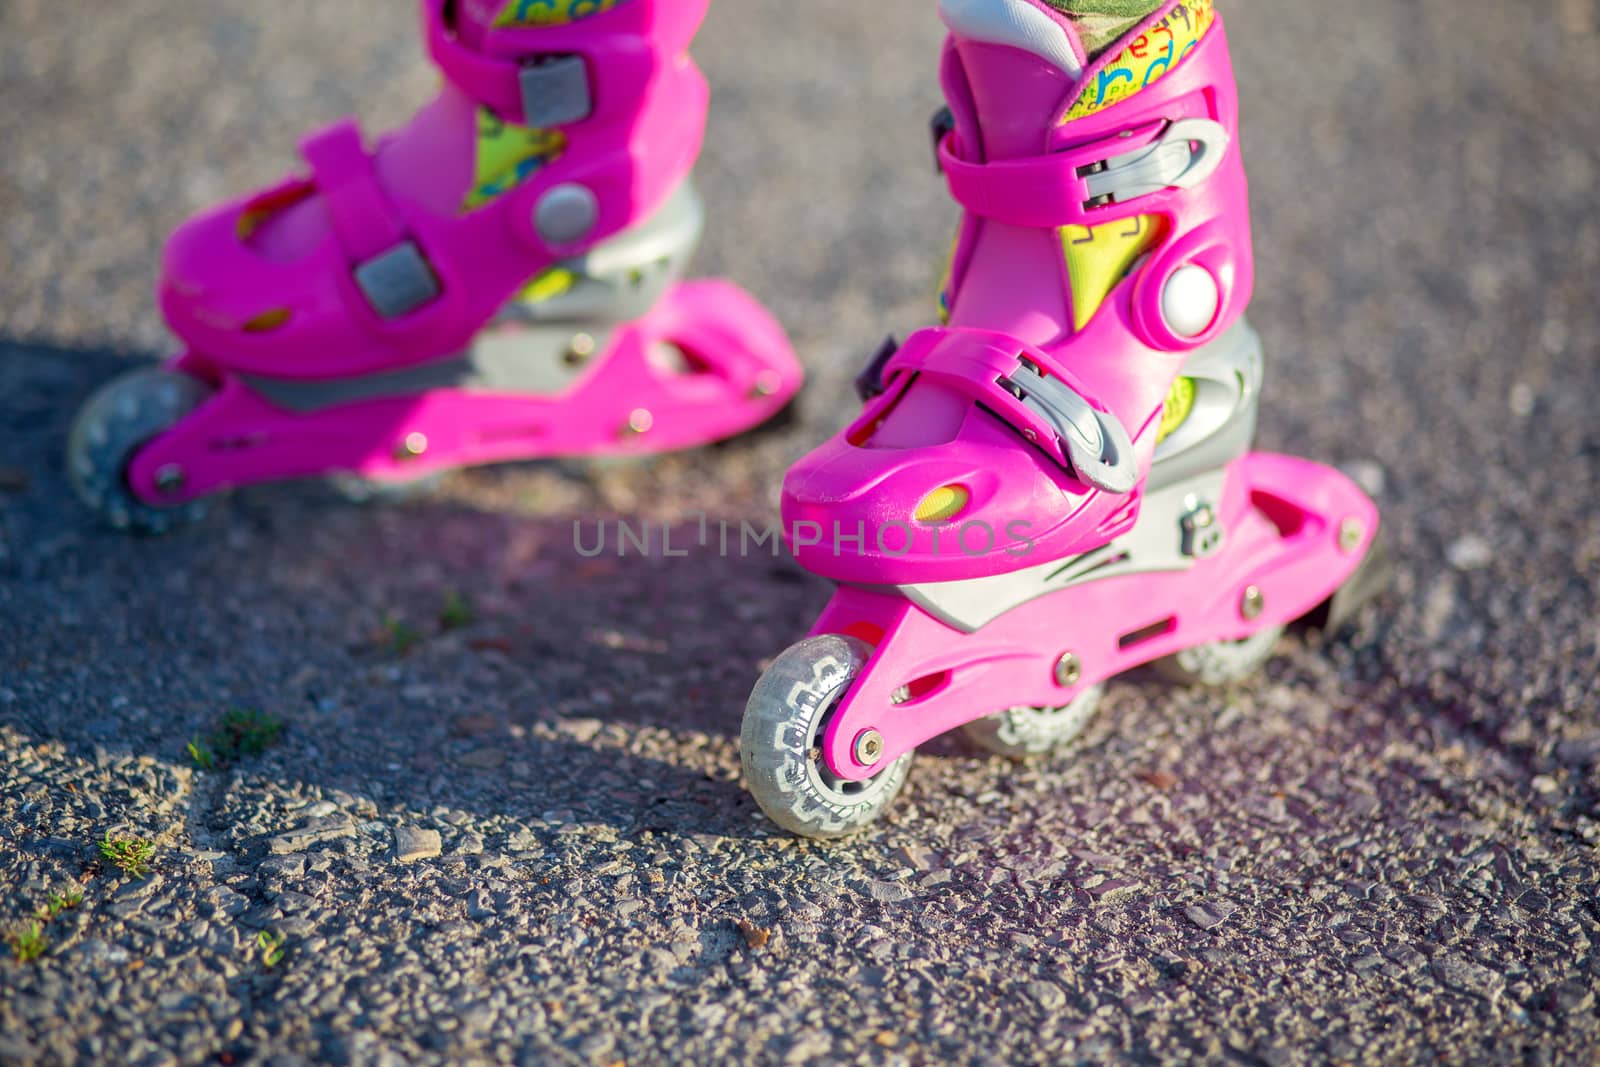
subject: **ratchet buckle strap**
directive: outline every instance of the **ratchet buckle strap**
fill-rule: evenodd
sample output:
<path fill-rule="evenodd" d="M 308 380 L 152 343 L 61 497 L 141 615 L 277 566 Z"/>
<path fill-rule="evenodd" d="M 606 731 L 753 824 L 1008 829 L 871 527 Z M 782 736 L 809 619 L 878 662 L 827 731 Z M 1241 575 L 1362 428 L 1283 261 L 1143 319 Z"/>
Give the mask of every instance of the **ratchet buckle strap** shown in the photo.
<path fill-rule="evenodd" d="M 1231 136 L 1223 125 L 1209 119 L 1189 118 L 1171 122 L 1158 120 L 1086 145 L 1034 157 L 983 163 L 964 160 L 956 133 L 944 132 L 938 143 L 938 161 L 954 198 L 975 215 L 1005 224 L 1031 228 L 1099 225 L 1129 214 L 1118 206 L 1171 189 L 1192 189 L 1210 178 L 1221 165 Z"/>
<path fill-rule="evenodd" d="M 1138 467 L 1130 435 L 1119 417 L 1097 404 L 1064 370 L 1054 367 L 1047 353 L 1001 333 L 964 329 L 934 328 L 917 333 L 885 360 L 880 350 L 881 372 L 877 377 L 886 393 L 895 394 L 915 376 L 927 376 L 967 395 L 1015 428 L 1024 438 L 1041 449 L 1086 486 L 1119 495 L 1131 493 L 1138 485 Z"/>

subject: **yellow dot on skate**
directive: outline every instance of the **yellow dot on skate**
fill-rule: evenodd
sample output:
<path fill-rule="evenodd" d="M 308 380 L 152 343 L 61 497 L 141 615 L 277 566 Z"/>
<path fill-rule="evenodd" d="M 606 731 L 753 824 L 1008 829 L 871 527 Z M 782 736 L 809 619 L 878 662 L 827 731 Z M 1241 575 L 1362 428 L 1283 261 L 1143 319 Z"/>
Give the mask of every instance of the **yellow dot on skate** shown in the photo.
<path fill-rule="evenodd" d="M 258 315 L 243 324 L 242 330 L 247 333 L 261 333 L 270 332 L 283 326 L 290 320 L 292 313 L 288 308 L 277 308 Z"/>
<path fill-rule="evenodd" d="M 960 485 L 948 485 L 933 491 L 921 501 L 916 510 L 915 517 L 917 522 L 926 524 L 947 521 L 954 518 L 964 511 L 970 501 L 970 492 Z"/>
<path fill-rule="evenodd" d="M 1174 381 L 1164 406 L 1157 437 L 1158 444 L 1163 441 L 1182 426 L 1192 412 L 1195 404 L 1197 389 L 1194 379 L 1186 377 L 1180 377 Z"/>

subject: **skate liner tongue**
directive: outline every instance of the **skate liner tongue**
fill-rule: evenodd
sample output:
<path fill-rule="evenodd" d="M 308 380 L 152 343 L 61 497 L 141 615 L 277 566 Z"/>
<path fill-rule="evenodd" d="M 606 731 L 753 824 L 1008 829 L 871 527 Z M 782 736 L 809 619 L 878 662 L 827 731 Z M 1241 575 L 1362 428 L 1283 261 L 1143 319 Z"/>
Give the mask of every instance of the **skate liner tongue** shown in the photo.
<path fill-rule="evenodd" d="M 456 29 L 463 42 L 474 48 L 482 47 L 492 31 L 497 29 L 563 25 L 610 9 L 627 0 L 456 0 Z"/>
<path fill-rule="evenodd" d="M 939 13 L 942 21 L 958 39 L 983 44 L 1004 45 L 1031 53 L 1054 66 L 1072 80 L 1081 75 L 1087 59 L 1077 28 L 1067 16 L 1042 0 L 940 0 Z"/>
<path fill-rule="evenodd" d="M 1061 117 L 1064 123 L 1096 113 L 1132 96 L 1166 75 L 1195 47 L 1217 21 L 1214 0 L 1180 0 L 1176 3 L 1163 4 L 1159 13 L 1141 23 L 1092 63 L 1084 74 L 1078 95 Z"/>
<path fill-rule="evenodd" d="M 1216 21 L 1215 0 L 1166 0 L 1092 56 L 1084 47 L 1084 28 L 1063 12 L 1062 8 L 1137 9 L 1132 0 L 1105 0 L 1075 5 L 1063 0 L 940 0 L 940 15 L 966 59 L 986 152 L 993 158 L 1036 152 L 1041 147 L 1020 134 L 1038 118 L 1050 90 L 1037 75 L 1022 69 L 1016 61 L 1008 63 L 971 46 L 1000 46 L 1028 53 L 1059 72 L 1060 110 L 1039 123 L 1068 122 L 1100 111 L 1134 95 L 1166 75 L 1199 43 Z"/>
<path fill-rule="evenodd" d="M 1086 52 L 1093 58 L 1162 6 L 1165 0 L 1045 0 L 1051 7 L 1069 16 L 1073 19 Z"/>

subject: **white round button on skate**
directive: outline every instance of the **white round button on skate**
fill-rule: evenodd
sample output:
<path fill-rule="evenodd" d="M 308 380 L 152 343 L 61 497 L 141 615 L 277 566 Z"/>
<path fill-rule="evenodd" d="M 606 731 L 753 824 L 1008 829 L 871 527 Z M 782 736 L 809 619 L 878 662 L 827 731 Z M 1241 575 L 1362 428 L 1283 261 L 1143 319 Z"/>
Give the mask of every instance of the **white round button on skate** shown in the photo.
<path fill-rule="evenodd" d="M 1191 263 L 1177 269 L 1168 279 L 1163 291 L 1161 304 L 1163 317 L 1169 328 L 1176 334 L 1183 337 L 1193 337 L 1205 331 L 1215 319 L 1220 306 L 1220 289 L 1215 279 L 1205 268 Z"/>
<path fill-rule="evenodd" d="M 591 232 L 597 222 L 599 206 L 595 193 L 583 186 L 572 182 L 553 187 L 540 199 L 535 209 L 535 225 L 541 237 L 553 244 L 569 244 L 581 240 Z"/>

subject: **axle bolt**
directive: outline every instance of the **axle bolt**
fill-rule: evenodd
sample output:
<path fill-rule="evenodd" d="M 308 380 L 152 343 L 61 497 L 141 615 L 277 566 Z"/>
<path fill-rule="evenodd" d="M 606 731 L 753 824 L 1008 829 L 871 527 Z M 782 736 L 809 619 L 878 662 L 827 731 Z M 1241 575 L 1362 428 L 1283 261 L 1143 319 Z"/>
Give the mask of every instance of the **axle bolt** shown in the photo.
<path fill-rule="evenodd" d="M 1066 652 L 1059 659 L 1054 670 L 1054 676 L 1058 685 L 1065 688 L 1076 685 L 1082 677 L 1082 663 L 1078 656 L 1071 652 Z"/>
<path fill-rule="evenodd" d="M 396 450 L 396 458 L 401 460 L 418 457 L 424 454 L 429 446 L 429 441 L 426 435 L 420 432 L 412 432 L 405 437 Z"/>
<path fill-rule="evenodd" d="M 758 374 L 752 389 L 752 399 L 759 399 L 772 396 L 777 393 L 782 384 L 782 379 L 776 371 L 766 370 Z"/>
<path fill-rule="evenodd" d="M 1347 518 L 1340 525 L 1338 536 L 1338 544 L 1341 551 L 1347 554 L 1355 551 L 1360 545 L 1365 535 L 1365 527 L 1358 518 Z"/>
<path fill-rule="evenodd" d="M 164 494 L 173 494 L 181 490 L 185 484 L 186 478 L 183 468 L 176 464 L 169 464 L 158 469 L 155 474 L 154 481 L 157 489 Z"/>
<path fill-rule="evenodd" d="M 575 367 L 583 365 L 586 361 L 594 355 L 597 349 L 597 342 L 591 334 L 579 332 L 571 338 L 564 360 L 567 365 Z"/>
<path fill-rule="evenodd" d="M 1258 618 L 1263 612 L 1266 604 L 1264 594 L 1259 587 L 1252 585 L 1246 589 L 1241 599 L 1240 612 L 1245 619 L 1252 620 Z"/>
<path fill-rule="evenodd" d="M 647 408 L 636 408 L 630 414 L 628 420 L 622 429 L 622 436 L 647 434 L 653 427 L 655 422 L 653 413 Z"/>
<path fill-rule="evenodd" d="M 881 760 L 884 750 L 884 739 L 880 732 L 874 729 L 864 731 L 857 737 L 854 747 L 855 759 L 864 766 L 874 766 Z"/>

